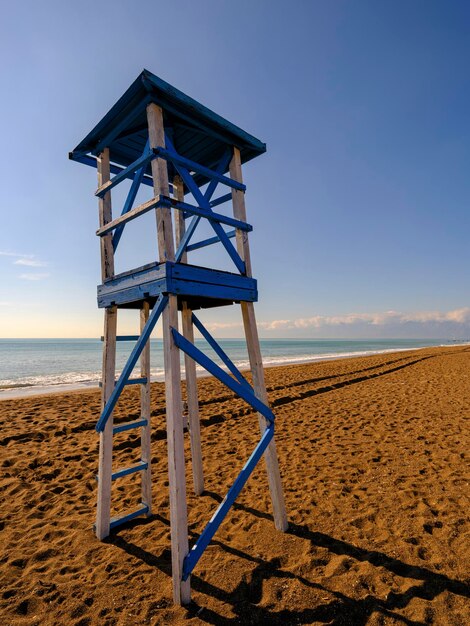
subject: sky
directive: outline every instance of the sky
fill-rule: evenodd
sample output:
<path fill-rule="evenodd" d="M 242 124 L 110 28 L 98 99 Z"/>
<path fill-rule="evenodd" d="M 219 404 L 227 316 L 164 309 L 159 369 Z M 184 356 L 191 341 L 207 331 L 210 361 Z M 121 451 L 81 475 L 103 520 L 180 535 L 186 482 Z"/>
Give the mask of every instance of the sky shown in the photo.
<path fill-rule="evenodd" d="M 333 0 L 255 1 L 198 0 L 148 1 L 53 1 L 12 3 L 0 0 L 0 132 L 2 149 L 0 153 L 0 337 L 95 337 L 102 334 L 103 312 L 96 306 L 96 286 L 100 282 L 96 171 L 68 160 L 68 154 L 113 105 L 144 67 L 267 143 L 267 152 L 244 167 L 248 220 L 255 227 L 250 237 L 254 275 L 258 281 L 257 315 L 261 337 L 363 337 L 470 338 L 470 301 L 469 297 L 470 103 L 470 4 L 466 2 Z M 154 215 L 126 227 L 116 261 L 119 272 L 157 259 Z M 239 306 L 209 310 L 201 316 L 217 337 L 242 337 Z M 119 332 L 137 331 L 137 313 L 120 313 Z M 208 262 L 225 267 L 223 248 L 208 250 Z M 112 196 L 115 214 L 121 211 L 122 197 Z"/>

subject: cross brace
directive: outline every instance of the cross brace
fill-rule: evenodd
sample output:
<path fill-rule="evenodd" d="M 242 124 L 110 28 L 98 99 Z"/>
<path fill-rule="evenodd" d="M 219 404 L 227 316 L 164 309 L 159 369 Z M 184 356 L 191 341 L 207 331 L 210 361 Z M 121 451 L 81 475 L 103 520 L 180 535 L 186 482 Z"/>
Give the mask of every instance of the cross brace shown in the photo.
<path fill-rule="evenodd" d="M 201 557 L 204 551 L 235 501 L 274 436 L 274 415 L 270 409 L 256 397 L 246 381 L 242 384 L 234 380 L 191 343 L 182 336 L 176 329 L 172 328 L 172 333 L 176 345 L 198 363 L 215 376 L 228 387 L 249 403 L 255 410 L 263 415 L 268 420 L 268 424 L 259 442 L 230 489 L 201 534 L 184 560 L 182 581 L 186 581 Z M 217 350 L 214 345 L 215 341 L 207 332 L 197 318 L 193 314 L 193 321 L 198 330 L 205 331 L 203 334 L 225 363 L 229 359 L 221 349 Z M 230 361 L 231 369 L 236 367 Z"/>
<path fill-rule="evenodd" d="M 135 366 L 156 324 L 168 301 L 168 297 L 161 294 L 158 299 L 141 334 L 134 347 L 109 399 L 106 404 L 96 425 L 97 432 L 102 432 Z"/>

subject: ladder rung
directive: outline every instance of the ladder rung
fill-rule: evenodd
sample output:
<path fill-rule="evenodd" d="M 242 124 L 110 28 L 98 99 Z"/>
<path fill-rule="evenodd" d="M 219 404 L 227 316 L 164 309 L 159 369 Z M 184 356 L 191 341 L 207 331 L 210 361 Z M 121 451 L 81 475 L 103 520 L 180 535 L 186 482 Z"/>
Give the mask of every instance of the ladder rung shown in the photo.
<path fill-rule="evenodd" d="M 139 335 L 124 335 L 120 336 L 116 336 L 116 341 L 136 341 L 139 339 Z M 101 336 L 101 341 L 104 341 L 104 336 Z"/>
<path fill-rule="evenodd" d="M 122 432 L 136 428 L 143 427 L 148 425 L 148 419 L 141 419 L 130 422 L 121 424 L 113 427 L 113 434 Z"/>
<path fill-rule="evenodd" d="M 142 377 L 140 378 L 128 379 L 126 383 L 125 382 L 126 385 L 141 384 L 145 384 L 147 383 L 147 379 L 146 377 Z"/>
<path fill-rule="evenodd" d="M 142 384 L 147 384 L 147 380 L 146 376 L 141 378 L 130 379 L 125 383 L 126 387 L 127 385 Z M 98 381 L 100 382 L 98 384 L 101 389 L 102 387 L 102 381 Z M 115 381 L 116 385 L 117 381 Z"/>
<path fill-rule="evenodd" d="M 137 465 L 125 468 L 123 468 L 112 473 L 111 480 L 115 480 L 130 474 L 145 470 L 149 467 L 147 462 L 140 461 Z"/>
<path fill-rule="evenodd" d="M 119 525 L 123 524 L 141 515 L 143 515 L 149 512 L 149 507 L 146 505 L 142 505 L 140 508 L 132 512 L 122 516 L 118 516 L 111 518 L 110 523 L 110 529 L 112 529 Z"/>

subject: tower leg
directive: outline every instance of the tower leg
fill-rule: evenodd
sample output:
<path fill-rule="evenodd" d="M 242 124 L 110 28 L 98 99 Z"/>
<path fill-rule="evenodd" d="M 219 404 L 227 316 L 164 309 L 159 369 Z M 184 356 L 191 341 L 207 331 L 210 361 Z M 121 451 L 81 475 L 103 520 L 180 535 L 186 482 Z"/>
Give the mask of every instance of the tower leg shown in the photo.
<path fill-rule="evenodd" d="M 194 491 L 196 495 L 201 495 L 204 489 L 204 483 L 202 459 L 201 442 L 199 410 L 196 369 L 196 364 L 186 353 L 184 356 L 189 419 L 189 426 L 191 449 Z M 194 333 L 192 319 L 192 311 L 188 307 L 186 302 L 183 302 L 182 323 L 183 336 L 194 344 Z"/>
<path fill-rule="evenodd" d="M 185 367 L 185 376 L 187 393 L 190 437 L 194 490 L 196 495 L 201 495 L 204 489 L 204 485 L 201 444 L 199 408 L 197 387 L 196 364 L 186 353 L 184 357 Z M 182 328 L 183 336 L 192 343 L 194 342 L 194 333 L 192 319 L 192 311 L 188 306 L 187 302 L 183 302 L 182 313 Z M 185 232 L 185 223 L 184 216 L 182 211 L 176 211 L 175 224 L 176 246 L 178 246 Z M 175 196 L 177 200 L 184 201 L 184 188 L 182 178 L 178 175 L 173 178 L 173 184 L 175 192 Z M 187 264 L 187 253 L 184 252 L 180 261 Z"/>
<path fill-rule="evenodd" d="M 95 530 L 97 538 L 101 540 L 109 535 L 110 529 L 111 487 L 113 437 L 113 416 L 111 415 L 104 429 L 100 434 L 99 451 L 98 490 L 97 512 Z M 117 325 L 117 307 L 112 307 L 105 310 L 103 358 L 102 391 L 102 407 L 103 409 L 114 388 L 115 378 L 116 333 Z"/>
<path fill-rule="evenodd" d="M 110 531 L 111 484 L 113 437 L 113 416 L 111 415 L 103 432 L 100 432 L 98 480 L 98 490 L 97 513 L 95 529 L 97 538 L 101 540 L 108 536 Z M 117 319 L 117 306 L 105 309 L 102 378 L 102 409 L 108 400 L 114 388 L 115 382 L 116 341 Z M 100 246 L 101 250 L 101 269 L 103 281 L 114 275 L 114 252 L 112 242 L 112 236 L 109 234 L 101 238 Z M 97 162 L 98 185 L 101 186 L 110 180 L 110 164 L 109 149 L 106 148 L 99 156 Z M 101 227 L 112 220 L 111 195 L 108 191 L 99 201 L 99 221 Z"/>
<path fill-rule="evenodd" d="M 267 405 L 268 401 L 265 385 L 263 367 L 253 302 L 242 302 L 241 307 L 255 395 Z M 276 528 L 283 531 L 287 530 L 288 525 L 281 479 L 275 443 L 274 438 L 270 443 L 264 455 L 267 471 L 275 524 Z M 237 229 L 236 238 L 238 252 L 245 263 L 247 277 L 252 275 L 248 233 Z M 233 217 L 246 222 L 246 213 L 244 192 L 232 189 Z M 239 149 L 235 147 L 230 166 L 230 174 L 232 179 L 242 182 L 241 158 Z M 262 434 L 266 428 L 266 420 L 262 415 L 258 414 L 260 429 Z"/>
<path fill-rule="evenodd" d="M 150 338 L 141 353 L 140 362 L 141 377 L 148 379 L 146 383 L 141 385 L 141 417 L 147 420 L 147 425 L 141 428 L 141 457 L 142 461 L 147 463 L 147 469 L 142 472 L 142 503 L 148 506 L 147 518 L 152 515 L 152 493 L 151 470 L 151 422 L 150 389 Z M 149 302 L 144 302 L 140 311 L 140 331 L 142 332 L 149 316 Z"/>
<path fill-rule="evenodd" d="M 190 578 L 182 582 L 183 562 L 189 550 L 187 526 L 187 514 L 183 425 L 180 362 L 179 351 L 173 339 L 171 328 L 178 328 L 177 296 L 169 294 L 168 303 L 162 314 L 165 379 L 169 484 L 173 591 L 175 604 L 185 604 L 190 602 Z M 171 212 L 169 208 L 160 207 L 156 210 L 157 230 L 160 262 L 174 260 L 175 256 Z M 147 114 L 150 148 L 165 147 L 165 140 L 162 109 L 154 103 L 147 105 Z M 155 197 L 169 194 L 168 171 L 165 160 L 156 158 L 151 163 Z"/>
<path fill-rule="evenodd" d="M 255 395 L 268 406 L 268 400 L 264 378 L 264 372 L 260 348 L 253 303 L 249 302 L 242 302 L 241 307 L 249 357 Z M 275 441 L 273 437 L 264 454 L 266 465 L 275 525 L 278 530 L 287 531 L 288 525 L 286 511 Z M 260 430 L 263 435 L 267 425 L 266 420 L 262 415 L 258 414 Z"/>
<path fill-rule="evenodd" d="M 163 330 L 167 432 L 170 503 L 171 546 L 172 560 L 173 595 L 175 603 L 180 604 L 190 603 L 190 579 L 182 581 L 184 559 L 189 551 L 187 528 L 187 514 L 183 424 L 181 386 L 181 377 L 179 351 L 174 342 L 170 327 L 177 329 L 178 325 L 177 297 L 170 294 L 168 303 L 163 313 Z"/>

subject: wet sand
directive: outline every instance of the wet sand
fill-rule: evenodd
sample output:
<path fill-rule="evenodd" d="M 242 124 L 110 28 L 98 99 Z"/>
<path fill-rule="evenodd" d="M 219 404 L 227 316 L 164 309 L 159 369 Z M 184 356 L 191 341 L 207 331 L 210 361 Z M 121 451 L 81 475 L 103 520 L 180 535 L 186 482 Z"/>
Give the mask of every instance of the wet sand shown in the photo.
<path fill-rule="evenodd" d="M 259 465 L 196 568 L 192 580 L 192 604 L 186 608 L 172 606 L 167 469 L 162 383 L 152 385 L 154 516 L 124 526 L 102 544 L 91 533 L 95 506 L 98 439 L 94 427 L 100 408 L 100 394 L 95 390 L 0 401 L 2 486 L 0 624 L 13 625 L 262 624 L 470 624 L 470 474 L 468 466 L 470 443 L 470 347 L 432 349 L 266 369 L 269 398 L 277 416 L 276 437 L 290 525 L 286 534 L 274 530 L 264 467 Z M 249 407 L 212 378 L 200 379 L 202 443 L 206 490 L 200 498 L 193 495 L 188 441 L 186 442 L 190 541 L 201 531 L 259 439 L 257 419 Z M 112 489 L 117 513 L 139 502 L 139 480 L 135 475 L 119 480 Z M 116 469 L 138 460 L 139 440 L 131 433 L 116 435 Z M 123 396 L 116 411 L 116 421 L 139 416 L 138 390 L 130 388 Z"/>

